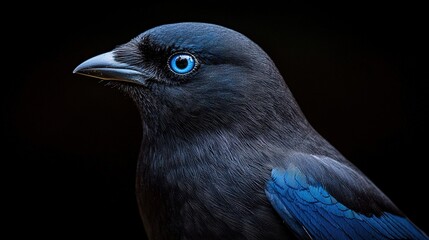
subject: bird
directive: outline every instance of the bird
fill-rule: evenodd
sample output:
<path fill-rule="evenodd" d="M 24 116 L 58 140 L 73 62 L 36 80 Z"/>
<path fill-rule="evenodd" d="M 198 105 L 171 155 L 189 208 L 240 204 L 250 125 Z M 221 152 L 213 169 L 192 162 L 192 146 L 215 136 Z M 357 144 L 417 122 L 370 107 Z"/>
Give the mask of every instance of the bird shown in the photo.
<path fill-rule="evenodd" d="M 142 127 L 142 140 L 136 168 L 136 197 L 143 226 L 149 239 L 368 239 L 429 239 L 427 235 L 402 212 L 369 178 L 312 127 L 302 111 L 283 77 L 273 61 L 259 45 L 240 32 L 218 24 L 199 22 L 177 22 L 158 25 L 146 30 L 126 43 L 116 46 L 113 50 L 88 59 L 77 66 L 74 73 L 99 79 L 129 96 L 135 104 L 140 114 Z"/>

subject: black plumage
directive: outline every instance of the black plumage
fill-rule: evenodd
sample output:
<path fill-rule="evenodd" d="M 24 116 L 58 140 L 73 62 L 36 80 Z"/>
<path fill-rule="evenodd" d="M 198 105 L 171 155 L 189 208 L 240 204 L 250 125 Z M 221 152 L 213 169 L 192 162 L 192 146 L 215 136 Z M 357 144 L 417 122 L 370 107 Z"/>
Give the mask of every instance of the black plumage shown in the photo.
<path fill-rule="evenodd" d="M 217 25 L 201 23 L 179 23 L 159 26 L 143 33 L 127 43 L 116 48 L 111 52 L 90 59 L 78 66 L 74 72 L 103 79 L 130 95 L 141 113 L 143 128 L 143 137 L 137 169 L 137 198 L 146 231 L 150 239 L 364 239 L 428 239 L 371 181 L 320 135 L 315 131 L 306 119 L 272 60 L 259 46 L 238 32 Z"/>

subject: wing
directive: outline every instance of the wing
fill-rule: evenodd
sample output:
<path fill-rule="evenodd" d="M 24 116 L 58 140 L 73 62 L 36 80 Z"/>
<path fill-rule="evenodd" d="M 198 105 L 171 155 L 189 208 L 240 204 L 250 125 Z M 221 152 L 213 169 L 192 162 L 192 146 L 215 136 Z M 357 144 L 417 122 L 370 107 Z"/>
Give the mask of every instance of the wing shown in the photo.
<path fill-rule="evenodd" d="M 396 208 L 392 202 L 361 173 L 352 166 L 336 161 L 331 158 L 305 154 L 294 154 L 285 168 L 276 168 L 271 171 L 271 179 L 267 182 L 266 195 L 274 208 L 295 233 L 303 239 L 429 239 L 424 233 L 420 230 Z"/>

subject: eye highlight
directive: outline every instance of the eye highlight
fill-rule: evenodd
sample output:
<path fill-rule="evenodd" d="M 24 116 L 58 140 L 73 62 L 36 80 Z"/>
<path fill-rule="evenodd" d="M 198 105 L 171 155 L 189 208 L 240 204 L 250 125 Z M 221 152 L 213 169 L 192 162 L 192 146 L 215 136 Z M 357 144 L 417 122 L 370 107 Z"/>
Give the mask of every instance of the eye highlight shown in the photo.
<path fill-rule="evenodd" d="M 168 65 L 171 71 L 172 71 L 177 74 L 183 75 L 192 72 L 196 66 L 197 62 L 194 56 L 188 53 L 178 53 L 171 56 L 168 61 Z"/>

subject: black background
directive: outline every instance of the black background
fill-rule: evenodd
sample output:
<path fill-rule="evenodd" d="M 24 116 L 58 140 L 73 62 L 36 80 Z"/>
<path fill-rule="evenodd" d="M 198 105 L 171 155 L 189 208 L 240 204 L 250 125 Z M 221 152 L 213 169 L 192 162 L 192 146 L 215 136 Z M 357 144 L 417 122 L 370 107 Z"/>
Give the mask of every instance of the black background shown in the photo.
<path fill-rule="evenodd" d="M 243 33 L 262 47 L 274 60 L 305 114 L 314 127 L 348 158 L 360 168 L 421 228 L 429 233 L 429 225 L 426 217 L 429 212 L 427 200 L 427 140 L 424 113 L 427 109 L 426 66 L 422 66 L 426 26 L 423 6 L 404 5 L 391 3 L 347 3 L 299 4 L 295 2 L 285 2 L 280 5 L 242 5 L 234 7 L 227 3 L 178 1 L 170 3 L 157 2 L 133 4 L 117 2 L 113 5 L 106 3 L 91 7 L 86 4 L 71 4 L 26 6 L 27 11 L 18 7 L 11 18 L 4 20 L 6 33 L 3 37 L 3 60 L 9 64 L 2 67 L 2 137 L 5 149 L 2 159 L 6 190 L 4 197 L 10 203 L 5 205 L 11 230 L 16 234 L 60 239 L 67 236 L 104 238 L 117 236 L 126 239 L 145 239 L 144 230 L 139 217 L 134 192 L 135 169 L 142 129 L 137 111 L 131 100 L 118 91 L 105 86 L 97 80 L 72 74 L 73 69 L 80 63 L 93 56 L 108 51 L 150 28 L 161 24 L 185 21 L 199 21 L 220 24 Z"/>

